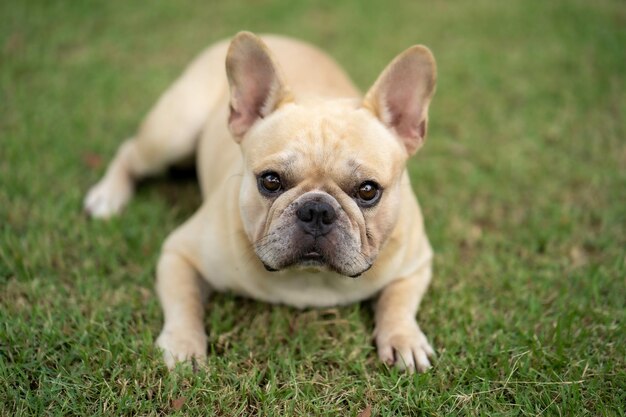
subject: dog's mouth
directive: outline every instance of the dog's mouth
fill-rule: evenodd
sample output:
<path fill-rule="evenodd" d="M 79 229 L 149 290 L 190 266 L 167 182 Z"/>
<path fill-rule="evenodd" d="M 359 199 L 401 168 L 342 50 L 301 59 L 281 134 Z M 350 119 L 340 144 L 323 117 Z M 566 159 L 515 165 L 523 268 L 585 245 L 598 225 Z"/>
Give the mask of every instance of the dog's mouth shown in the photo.
<path fill-rule="evenodd" d="M 263 264 L 267 271 L 274 272 L 285 269 L 293 268 L 302 269 L 307 269 L 319 271 L 332 271 L 343 275 L 347 275 L 338 269 L 332 263 L 321 251 L 313 250 L 309 250 L 293 258 L 292 261 L 285 264 L 279 268 L 274 268 L 264 263 Z M 355 279 L 371 268 L 371 263 L 365 269 L 354 274 L 348 275 L 350 277 Z"/>
<path fill-rule="evenodd" d="M 327 264 L 325 257 L 319 252 L 314 250 L 306 253 L 300 256 L 293 264 L 303 267 L 319 267 Z"/>
<path fill-rule="evenodd" d="M 331 263 L 329 259 L 320 249 L 315 247 L 298 252 L 290 260 L 286 262 L 278 269 L 270 266 L 264 263 L 263 264 L 266 270 L 273 272 L 284 269 L 291 268 L 310 268 L 319 270 L 332 269 Z"/>
<path fill-rule="evenodd" d="M 310 261 L 321 262 L 324 260 L 324 256 L 319 252 L 315 250 L 313 250 L 306 253 L 301 256 L 301 260 L 305 262 Z"/>
<path fill-rule="evenodd" d="M 320 249 L 314 246 L 313 248 L 303 250 L 295 255 L 284 267 L 306 268 L 310 268 L 318 270 L 328 269 L 332 269 L 332 263 L 330 258 Z"/>

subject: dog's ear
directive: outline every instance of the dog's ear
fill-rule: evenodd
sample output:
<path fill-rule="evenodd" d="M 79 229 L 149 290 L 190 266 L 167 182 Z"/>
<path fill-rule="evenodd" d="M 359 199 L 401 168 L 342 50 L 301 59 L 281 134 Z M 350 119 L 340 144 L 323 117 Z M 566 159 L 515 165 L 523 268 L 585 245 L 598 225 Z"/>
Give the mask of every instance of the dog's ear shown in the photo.
<path fill-rule="evenodd" d="M 261 39 L 249 32 L 240 32 L 232 39 L 226 58 L 226 68 L 230 89 L 230 105 L 229 128 L 235 140 L 239 142 L 257 119 L 265 117 L 290 99 L 290 95 L 283 81 L 281 74 L 272 57 L 270 52 Z"/>
<path fill-rule="evenodd" d="M 365 96 L 364 105 L 369 110 L 397 135 L 404 145 L 409 155 L 414 154 L 424 142 L 427 129 L 428 107 L 435 90 L 436 80 L 436 65 L 433 55 L 426 46 L 417 45 L 408 49 L 396 57 L 381 74 Z"/>

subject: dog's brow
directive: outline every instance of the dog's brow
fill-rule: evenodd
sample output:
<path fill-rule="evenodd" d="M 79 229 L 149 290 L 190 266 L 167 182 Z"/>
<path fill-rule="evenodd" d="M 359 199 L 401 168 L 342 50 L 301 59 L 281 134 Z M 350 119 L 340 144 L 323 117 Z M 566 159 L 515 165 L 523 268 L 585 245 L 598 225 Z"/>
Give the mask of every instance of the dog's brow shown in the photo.
<path fill-rule="evenodd" d="M 368 167 L 364 165 L 360 162 L 355 159 L 348 159 L 347 163 L 351 170 L 352 176 L 355 178 L 363 176 L 368 176 L 368 177 L 372 175 L 372 171 Z"/>
<path fill-rule="evenodd" d="M 347 165 L 351 168 L 353 173 L 355 174 L 361 170 L 362 166 L 362 164 L 356 160 L 354 159 L 350 159 L 347 161 Z"/>
<path fill-rule="evenodd" d="M 294 166 L 293 159 L 285 160 L 282 166 L 283 175 L 284 175 L 289 178 L 293 178 L 294 174 Z"/>
<path fill-rule="evenodd" d="M 295 154 L 284 154 L 276 157 L 269 158 L 263 161 L 255 171 L 264 171 L 268 169 L 274 169 L 279 170 L 284 175 L 291 176 L 294 172 L 294 166 Z M 259 172 L 256 173 L 259 174 Z"/>

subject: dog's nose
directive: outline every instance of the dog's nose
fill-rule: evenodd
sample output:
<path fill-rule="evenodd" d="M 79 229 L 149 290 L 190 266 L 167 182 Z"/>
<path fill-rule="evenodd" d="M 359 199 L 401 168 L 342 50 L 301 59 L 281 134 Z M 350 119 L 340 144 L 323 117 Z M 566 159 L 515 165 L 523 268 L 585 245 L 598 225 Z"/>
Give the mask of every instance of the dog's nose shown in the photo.
<path fill-rule="evenodd" d="M 333 208 L 328 203 L 315 201 L 308 201 L 297 209 L 296 214 L 304 231 L 309 234 L 316 236 L 325 235 L 332 229 L 332 226 L 336 219 L 336 214 Z"/>

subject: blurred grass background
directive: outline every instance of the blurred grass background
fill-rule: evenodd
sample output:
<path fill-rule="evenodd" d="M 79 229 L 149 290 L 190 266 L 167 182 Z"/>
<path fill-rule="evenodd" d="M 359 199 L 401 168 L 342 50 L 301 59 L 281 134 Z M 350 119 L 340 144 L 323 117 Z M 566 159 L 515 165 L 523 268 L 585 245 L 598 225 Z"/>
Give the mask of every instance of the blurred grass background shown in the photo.
<path fill-rule="evenodd" d="M 626 3 L 617 0 L 527 1 L 287 1 L 283 0 L 150 2 L 26 0 L 0 3 L 0 415 L 356 415 L 369 409 L 373 415 L 625 415 L 626 395 Z M 163 319 L 153 290 L 154 267 L 162 239 L 195 210 L 200 201 L 194 179 L 163 178 L 144 185 L 123 216 L 108 222 L 90 222 L 81 213 L 81 200 L 88 187 L 97 181 L 121 140 L 132 134 L 142 116 L 196 53 L 212 42 L 243 29 L 291 35 L 311 41 L 333 55 L 365 90 L 394 55 L 416 42 L 429 45 L 438 60 L 439 78 L 426 147 L 411 161 L 410 169 L 436 255 L 435 279 L 417 318 L 440 354 L 436 367 L 428 375 L 404 376 L 379 364 L 370 341 L 373 320 L 369 303 L 338 309 L 297 311 L 224 295 L 215 296 L 206 314 L 211 354 L 204 371 L 167 373 L 153 344 Z"/>

